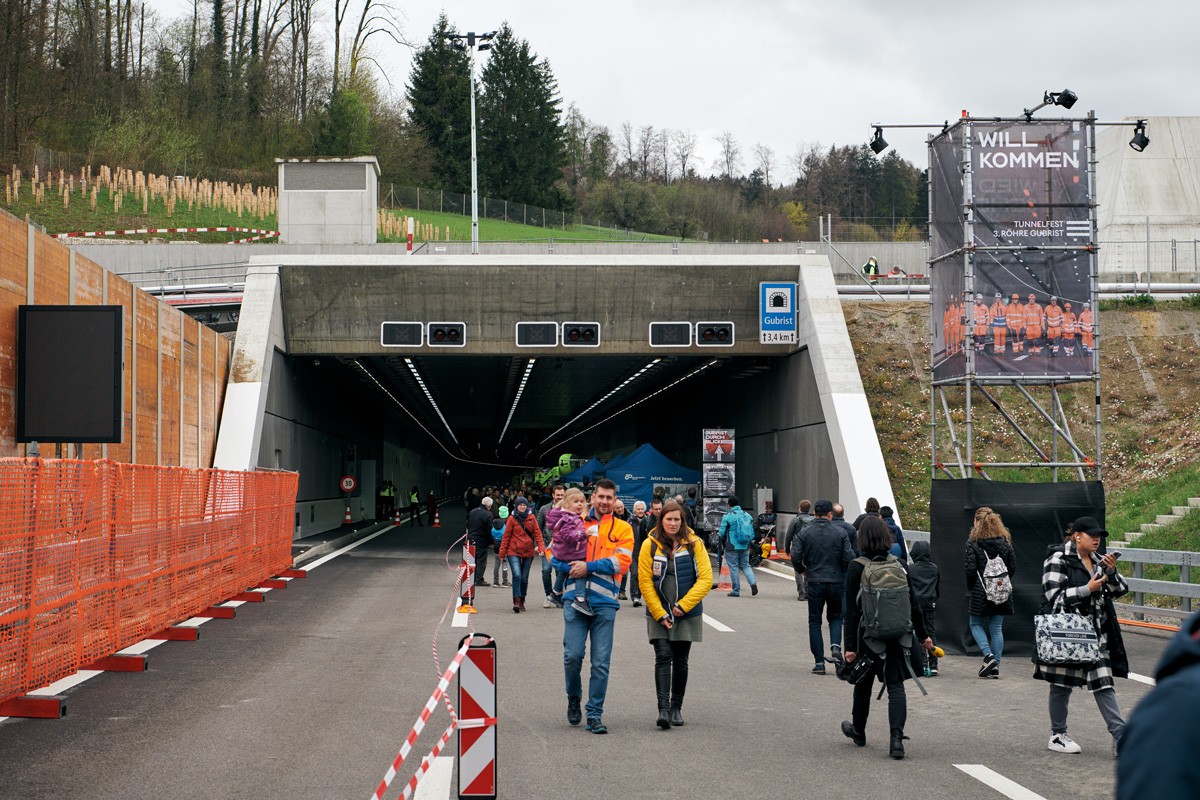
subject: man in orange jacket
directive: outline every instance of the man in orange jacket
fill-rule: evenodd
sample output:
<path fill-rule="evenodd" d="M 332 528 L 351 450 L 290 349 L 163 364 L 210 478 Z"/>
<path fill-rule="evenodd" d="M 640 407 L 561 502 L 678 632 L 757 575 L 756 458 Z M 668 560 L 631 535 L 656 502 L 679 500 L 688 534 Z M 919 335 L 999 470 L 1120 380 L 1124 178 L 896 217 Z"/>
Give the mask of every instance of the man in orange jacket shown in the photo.
<path fill-rule="evenodd" d="M 982 294 L 976 294 L 974 304 L 972 308 L 972 329 L 975 351 L 979 353 L 983 352 L 989 321 L 989 314 L 987 305 L 983 301 Z"/>
<path fill-rule="evenodd" d="M 1062 329 L 1063 308 L 1059 305 L 1057 296 L 1051 296 L 1049 303 L 1044 310 L 1047 329 L 1047 335 L 1052 356 L 1056 356 L 1059 352 Z"/>
<path fill-rule="evenodd" d="M 1015 354 L 1023 349 L 1023 343 L 1021 336 L 1024 325 L 1024 313 L 1019 294 L 1013 293 L 1007 308 L 1007 319 L 1012 350 Z"/>
<path fill-rule="evenodd" d="M 1077 327 L 1077 318 L 1072 309 L 1072 305 L 1069 301 L 1064 303 L 1064 310 L 1062 316 L 1062 342 L 1065 354 L 1068 356 L 1073 356 L 1075 351 L 1075 338 Z"/>
<path fill-rule="evenodd" d="M 1090 302 L 1083 303 L 1083 309 L 1078 318 L 1077 325 L 1080 334 L 1082 351 L 1084 355 L 1090 355 L 1094 347 L 1094 340 L 1095 324 Z"/>
<path fill-rule="evenodd" d="M 570 587 L 564 594 L 564 669 L 568 703 L 567 718 L 569 724 L 578 725 L 584 716 L 581 709 L 582 691 L 581 669 L 589 636 L 591 644 L 589 694 L 586 709 L 588 731 L 595 734 L 607 734 L 602 718 L 607 689 L 616 614 L 619 608 L 618 594 L 621 577 L 630 569 L 634 541 L 631 525 L 613 516 L 613 508 L 616 498 L 616 484 L 604 477 L 596 482 L 591 499 L 592 507 L 583 522 L 589 537 L 586 559 L 567 563 L 552 559 L 553 568 L 568 572 L 570 578 L 587 578 L 588 599 L 592 615 L 578 610 L 574 601 L 575 580 L 568 583 Z"/>
<path fill-rule="evenodd" d="M 1042 332 L 1043 309 L 1036 301 L 1035 293 L 1029 293 L 1027 302 L 1024 307 L 1025 337 L 1026 342 L 1033 353 L 1039 353 L 1043 350 L 1040 344 Z"/>
<path fill-rule="evenodd" d="M 1002 293 L 996 292 L 994 302 L 989 309 L 989 314 L 993 337 L 993 354 L 998 354 L 1006 352 L 1006 335 L 1008 326 L 1007 315 L 1007 307 L 1003 300 Z"/>

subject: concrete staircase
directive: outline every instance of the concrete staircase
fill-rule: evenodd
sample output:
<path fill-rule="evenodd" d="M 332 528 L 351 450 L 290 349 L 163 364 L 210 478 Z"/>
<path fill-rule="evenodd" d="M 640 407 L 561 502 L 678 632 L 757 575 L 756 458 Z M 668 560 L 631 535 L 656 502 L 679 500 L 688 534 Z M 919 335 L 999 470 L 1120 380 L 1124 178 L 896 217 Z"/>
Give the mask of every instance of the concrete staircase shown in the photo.
<path fill-rule="evenodd" d="M 1200 497 L 1190 497 L 1186 506 L 1176 506 L 1171 508 L 1171 513 L 1157 515 L 1154 522 L 1141 524 L 1139 531 L 1123 533 L 1123 541 L 1110 540 L 1107 545 L 1108 550 L 1119 549 L 1123 547 L 1137 547 L 1137 540 L 1147 533 L 1172 525 L 1183 519 L 1188 514 L 1200 508 Z"/>

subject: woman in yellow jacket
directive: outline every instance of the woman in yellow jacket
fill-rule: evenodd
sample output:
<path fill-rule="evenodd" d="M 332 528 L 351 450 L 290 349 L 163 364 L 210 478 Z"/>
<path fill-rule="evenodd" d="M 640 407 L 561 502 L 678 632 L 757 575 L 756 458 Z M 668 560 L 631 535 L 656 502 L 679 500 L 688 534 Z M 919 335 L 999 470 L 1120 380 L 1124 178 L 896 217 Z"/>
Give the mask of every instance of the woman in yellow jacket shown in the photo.
<path fill-rule="evenodd" d="M 712 589 L 712 567 L 703 543 L 686 524 L 683 508 L 674 500 L 665 502 L 658 525 L 651 530 L 643 544 L 638 557 L 638 582 L 646 607 L 649 640 L 655 651 L 655 682 L 658 710 L 657 726 L 664 730 L 685 724 L 680 713 L 688 677 L 688 657 L 692 643 L 702 641 L 702 598 Z"/>

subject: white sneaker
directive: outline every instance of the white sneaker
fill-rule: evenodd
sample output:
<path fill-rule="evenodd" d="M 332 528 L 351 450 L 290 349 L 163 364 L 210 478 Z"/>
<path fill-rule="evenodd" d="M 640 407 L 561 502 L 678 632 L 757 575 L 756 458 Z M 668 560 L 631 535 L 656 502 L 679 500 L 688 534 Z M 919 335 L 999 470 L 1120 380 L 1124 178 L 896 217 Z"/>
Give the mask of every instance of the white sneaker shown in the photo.
<path fill-rule="evenodd" d="M 1065 733 L 1051 735 L 1047 748 L 1052 751 L 1068 754 L 1077 754 L 1081 752 L 1081 747 Z"/>
<path fill-rule="evenodd" d="M 552 604 L 548 596 L 544 600 L 542 608 L 551 608 Z"/>

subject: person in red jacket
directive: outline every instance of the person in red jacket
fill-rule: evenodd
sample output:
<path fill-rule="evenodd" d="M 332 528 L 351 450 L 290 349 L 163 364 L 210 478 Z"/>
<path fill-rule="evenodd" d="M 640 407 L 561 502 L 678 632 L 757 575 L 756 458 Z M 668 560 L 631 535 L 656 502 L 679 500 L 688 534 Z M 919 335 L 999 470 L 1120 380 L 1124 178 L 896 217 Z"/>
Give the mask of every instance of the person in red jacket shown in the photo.
<path fill-rule="evenodd" d="M 499 557 L 508 560 L 511 574 L 514 613 L 524 611 L 530 570 L 534 556 L 542 554 L 544 550 L 542 536 L 535 517 L 530 511 L 527 499 L 523 496 L 518 496 L 508 519 L 500 548 Z"/>

